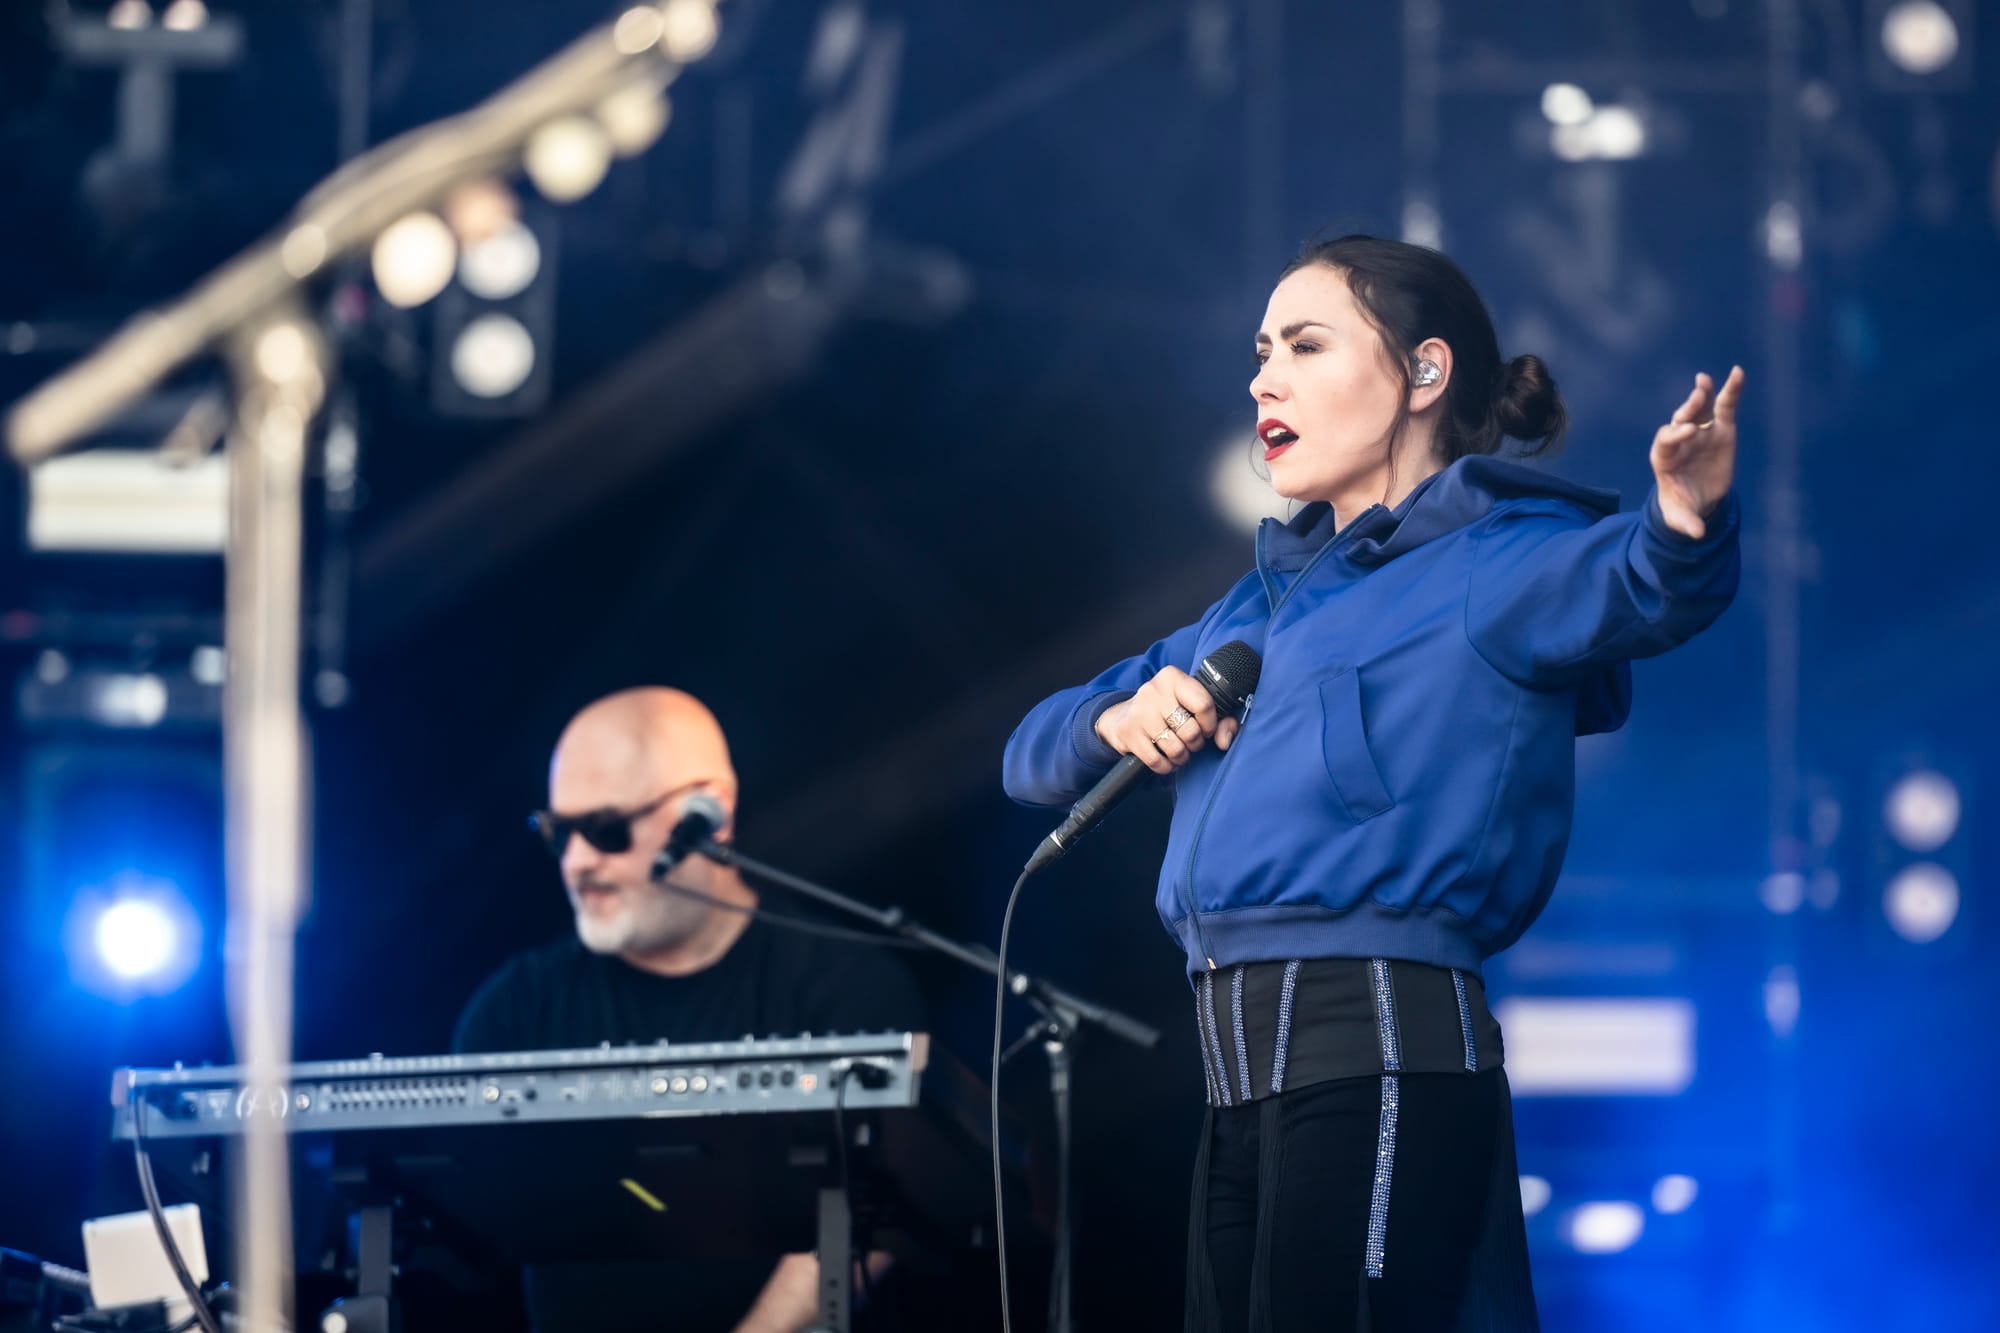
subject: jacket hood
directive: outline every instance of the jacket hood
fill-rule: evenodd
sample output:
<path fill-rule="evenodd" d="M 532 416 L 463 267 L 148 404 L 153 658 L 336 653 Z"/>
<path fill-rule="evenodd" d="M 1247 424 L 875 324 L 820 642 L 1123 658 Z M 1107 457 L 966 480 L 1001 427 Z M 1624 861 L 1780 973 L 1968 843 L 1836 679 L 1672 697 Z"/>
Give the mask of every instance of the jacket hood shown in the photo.
<path fill-rule="evenodd" d="M 1577 505 L 1594 521 L 1618 511 L 1618 492 L 1580 485 L 1525 464 L 1491 456 L 1467 456 L 1425 479 L 1393 511 L 1376 504 L 1360 514 L 1342 535 L 1347 558 L 1360 565 L 1375 566 L 1480 519 L 1501 501 L 1526 498 L 1555 498 Z M 1310 503 L 1288 521 L 1265 518 L 1258 533 L 1258 549 L 1265 565 L 1274 570 L 1298 570 L 1335 535 L 1335 514 L 1329 502 Z"/>
<path fill-rule="evenodd" d="M 1485 455 L 1466 456 L 1422 481 L 1393 511 L 1377 504 L 1362 512 L 1340 536 L 1343 557 L 1361 567 L 1378 567 L 1415 548 L 1469 526 L 1502 502 L 1520 499 L 1555 499 L 1577 506 L 1594 522 L 1619 511 L 1617 491 L 1583 486 L 1522 463 Z M 1258 561 L 1265 570 L 1298 571 L 1336 535 L 1333 506 L 1323 501 L 1309 504 L 1289 521 L 1265 518 L 1257 535 Z M 1575 729 L 1578 736 L 1612 731 L 1623 725 L 1631 706 L 1630 666 L 1619 663 L 1589 674 L 1578 683 Z"/>

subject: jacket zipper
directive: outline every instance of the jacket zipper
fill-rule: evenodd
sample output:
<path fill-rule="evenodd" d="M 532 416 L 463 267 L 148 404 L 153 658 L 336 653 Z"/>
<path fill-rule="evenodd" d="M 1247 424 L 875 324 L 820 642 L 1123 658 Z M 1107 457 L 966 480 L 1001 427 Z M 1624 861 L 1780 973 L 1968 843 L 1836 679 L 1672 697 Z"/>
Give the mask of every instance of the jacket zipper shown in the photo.
<path fill-rule="evenodd" d="M 1188 866 L 1184 882 L 1190 921 L 1194 929 L 1197 945 L 1212 973 L 1217 966 L 1208 948 L 1193 894 L 1193 876 L 1194 854 L 1228 765 L 1235 755 L 1235 743 L 1225 755 L 1215 781 L 1211 785 L 1209 795 L 1198 821 L 1189 855 Z M 1254 693 L 1246 699 L 1238 733 L 1239 742 L 1254 705 Z"/>
<path fill-rule="evenodd" d="M 1193 884 L 1195 862 L 1206 823 L 1227 773 L 1228 764 L 1234 757 L 1254 705 L 1254 692 L 1246 701 L 1239 725 L 1238 738 L 1225 755 L 1211 786 L 1191 842 L 1184 879 L 1185 900 L 1198 947 L 1211 972 L 1217 968 L 1206 941 L 1195 899 Z M 1364 511 L 1344 534 L 1335 536 L 1301 568 L 1297 577 L 1272 606 L 1267 623 L 1274 622 L 1280 610 L 1321 561 L 1342 543 L 1342 536 L 1350 535 L 1369 511 Z"/>

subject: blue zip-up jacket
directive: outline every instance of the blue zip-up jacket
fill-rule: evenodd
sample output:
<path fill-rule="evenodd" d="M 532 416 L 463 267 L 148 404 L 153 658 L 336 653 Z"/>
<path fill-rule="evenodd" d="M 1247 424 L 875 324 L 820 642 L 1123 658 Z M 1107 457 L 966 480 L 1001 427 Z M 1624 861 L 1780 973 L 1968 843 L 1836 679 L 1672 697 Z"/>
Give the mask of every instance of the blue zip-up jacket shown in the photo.
<path fill-rule="evenodd" d="M 1542 909 L 1561 869 L 1573 817 L 1575 736 L 1621 727 L 1631 705 L 1630 660 L 1664 652 L 1708 626 L 1732 600 L 1739 579 L 1739 502 L 1732 491 L 1708 519 L 1705 539 L 1694 543 L 1665 527 L 1655 493 L 1639 513 L 1617 513 L 1617 494 L 1578 486 L 1518 463 L 1474 455 L 1425 480 L 1395 511 L 1372 505 L 1336 536 L 1330 505 L 1312 503 L 1286 524 L 1267 518 L 1258 531 L 1256 566 L 1195 623 L 1034 708 L 1010 737 L 1004 760 L 1005 790 L 1023 804 L 1067 805 L 1088 790 L 1120 757 L 1094 731 L 1097 718 L 1169 664 L 1190 672 L 1213 648 L 1240 638 L 1263 654 L 1262 678 L 1229 751 L 1204 746 L 1173 778 L 1175 806 L 1157 893 L 1158 912 L 1196 972 L 1244 962 L 1303 957 L 1392 957 L 1470 971 L 1517 939 Z"/>

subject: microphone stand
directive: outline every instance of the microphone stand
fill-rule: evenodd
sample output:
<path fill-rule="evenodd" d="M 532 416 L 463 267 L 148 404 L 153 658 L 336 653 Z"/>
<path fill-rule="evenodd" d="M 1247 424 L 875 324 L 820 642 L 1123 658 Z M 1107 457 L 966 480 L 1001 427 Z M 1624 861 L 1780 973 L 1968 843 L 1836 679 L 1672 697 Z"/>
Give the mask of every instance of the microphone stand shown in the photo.
<path fill-rule="evenodd" d="M 1040 1038 L 1048 1063 L 1051 1095 L 1057 1135 L 1057 1234 L 1050 1295 L 1050 1333 L 1072 1333 L 1071 1282 L 1072 1227 L 1071 1208 L 1071 1136 L 1073 1047 L 1083 1023 L 1090 1023 L 1142 1049 L 1153 1049 L 1160 1036 L 1158 1030 L 1113 1009 L 1095 1003 L 1041 978 L 1008 968 L 1006 989 L 1027 1001 L 1039 1015 L 1012 1050 Z M 690 849 L 719 863 L 732 866 L 921 945 L 993 978 L 999 976 L 998 957 L 981 945 L 969 945 L 940 934 L 908 916 L 900 907 L 879 908 L 746 856 L 734 848 L 705 838 Z M 655 863 L 653 879 L 662 879 L 671 869 L 671 864 Z"/>

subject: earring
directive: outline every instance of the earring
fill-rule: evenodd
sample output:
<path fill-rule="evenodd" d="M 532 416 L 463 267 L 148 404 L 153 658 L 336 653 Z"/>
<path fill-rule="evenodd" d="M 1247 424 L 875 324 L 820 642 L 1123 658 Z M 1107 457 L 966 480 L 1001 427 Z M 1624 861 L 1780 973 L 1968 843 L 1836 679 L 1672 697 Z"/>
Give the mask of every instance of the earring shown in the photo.
<path fill-rule="evenodd" d="M 1414 382 L 1417 387 L 1427 387 L 1436 383 L 1442 378 L 1442 371 L 1437 363 L 1425 358 L 1417 363 Z"/>

